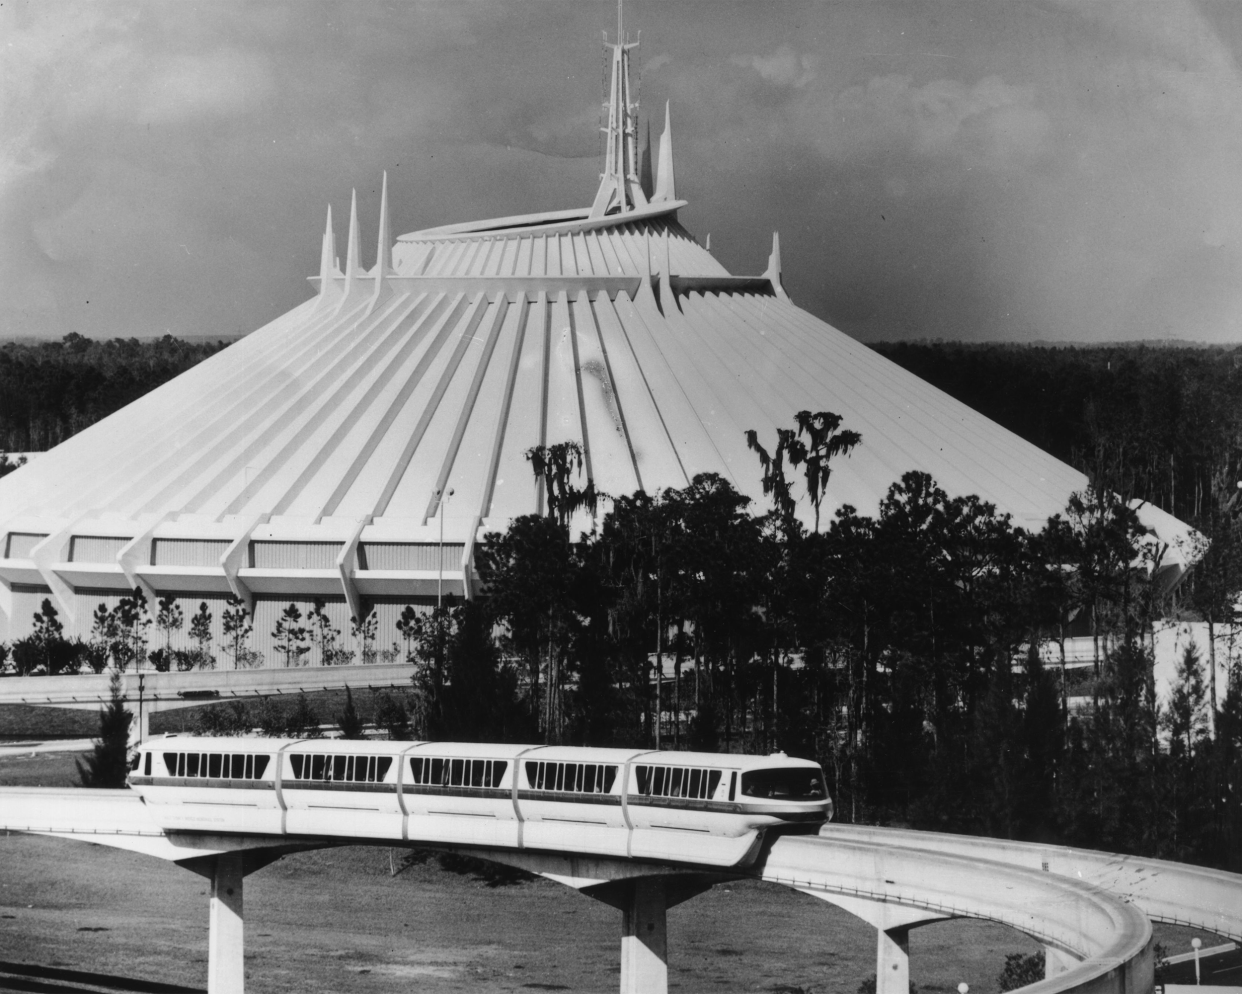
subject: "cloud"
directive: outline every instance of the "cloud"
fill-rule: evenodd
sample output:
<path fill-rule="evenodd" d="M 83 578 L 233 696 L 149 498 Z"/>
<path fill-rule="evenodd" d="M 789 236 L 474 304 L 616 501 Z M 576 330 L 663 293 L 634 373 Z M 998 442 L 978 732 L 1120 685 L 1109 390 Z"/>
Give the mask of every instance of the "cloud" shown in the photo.
<path fill-rule="evenodd" d="M 997 170 L 1037 160 L 1047 151 L 1051 124 L 1048 111 L 1040 105 L 1038 88 L 1010 82 L 995 72 L 972 80 L 944 76 L 921 81 L 909 73 L 873 74 L 853 82 L 839 72 L 819 74 L 816 55 L 801 54 L 784 44 L 768 55 L 735 56 L 731 63 L 745 71 L 728 85 L 682 80 L 682 87 L 716 108 L 716 118 L 708 128 L 722 143 L 738 147 L 766 133 L 768 150 L 775 156 L 787 158 L 790 146 L 803 145 L 833 164 L 877 163 L 890 174 L 883 180 L 895 189 L 942 185 L 965 169 Z M 893 178 L 892 170 L 906 170 L 905 178 Z"/>
<path fill-rule="evenodd" d="M 782 45 L 772 54 L 768 56 L 751 55 L 747 56 L 735 56 L 732 62 L 737 65 L 752 68 L 765 81 L 775 86 L 801 89 L 817 78 L 814 69 L 814 58 L 805 54 L 799 55 L 788 45 Z"/>
<path fill-rule="evenodd" d="M 972 84 L 943 78 L 917 86 L 909 75 L 886 75 L 871 77 L 866 83 L 849 87 L 830 100 L 808 100 L 799 112 L 811 130 L 814 143 L 824 154 L 836 158 L 869 158 L 879 153 L 906 152 L 921 157 L 948 157 L 969 161 L 970 166 L 996 164 L 1015 154 L 1036 154 L 1048 129 L 1048 116 L 1035 105 L 1032 91 L 1005 83 L 999 76 L 988 76 Z"/>
<path fill-rule="evenodd" d="M 0 191 L 24 177 L 48 168 L 60 156 L 64 135 L 105 121 L 134 126 L 176 123 L 211 116 L 236 116 L 258 109 L 275 91 L 275 78 L 268 56 L 234 44 L 219 43 L 203 51 L 170 51 L 167 42 L 142 15 L 142 8 L 121 4 L 79 6 L 57 4 L 27 8 L 28 18 L 6 13 L 0 23 L 6 42 L 6 56 L 0 63 L 0 120 L 5 122 L 0 147 Z"/>
<path fill-rule="evenodd" d="M 115 67 L 76 109 L 80 113 L 101 113 L 138 124 L 176 122 L 204 116 L 232 116 L 258 109 L 275 91 L 274 76 L 266 57 L 233 47 L 222 47 L 204 54 L 181 54 L 162 59 L 144 59 L 139 66 Z"/>

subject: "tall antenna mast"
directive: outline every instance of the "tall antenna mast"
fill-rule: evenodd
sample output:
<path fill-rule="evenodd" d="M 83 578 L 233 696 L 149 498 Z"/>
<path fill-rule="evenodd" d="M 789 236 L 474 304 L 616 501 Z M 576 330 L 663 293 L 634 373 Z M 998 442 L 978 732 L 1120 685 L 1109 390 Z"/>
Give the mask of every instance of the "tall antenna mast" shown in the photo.
<path fill-rule="evenodd" d="M 647 204 L 638 173 L 637 141 L 638 137 L 637 115 L 639 106 L 631 101 L 629 75 L 630 51 L 638 47 L 641 39 L 641 31 L 636 42 L 629 43 L 623 27 L 623 0 L 618 0 L 617 15 L 617 42 L 611 44 L 604 33 L 604 46 L 612 52 L 612 74 L 607 111 L 605 162 L 600 185 L 590 213 L 590 217 L 600 217 L 613 213 L 625 213 Z"/>

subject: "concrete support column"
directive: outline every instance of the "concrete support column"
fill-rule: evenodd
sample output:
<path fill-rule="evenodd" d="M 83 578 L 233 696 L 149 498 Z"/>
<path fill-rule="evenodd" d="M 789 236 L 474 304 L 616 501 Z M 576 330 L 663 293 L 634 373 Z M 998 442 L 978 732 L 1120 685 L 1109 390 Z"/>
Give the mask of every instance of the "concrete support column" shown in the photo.
<path fill-rule="evenodd" d="M 909 994 L 909 927 L 897 927 L 886 930 L 881 928 L 877 930 L 878 939 L 876 961 L 876 994 Z"/>
<path fill-rule="evenodd" d="M 1080 961 L 1071 955 L 1051 946 L 1044 946 L 1045 958 L 1045 979 L 1053 977 L 1068 970 Z"/>
<path fill-rule="evenodd" d="M 228 853 L 217 856 L 211 880 L 208 985 L 208 994 L 244 994 L 243 891 L 243 856 L 239 853 Z"/>
<path fill-rule="evenodd" d="M 635 879 L 627 904 L 623 908 L 620 986 L 621 994 L 667 994 L 668 986 L 667 955 L 667 901 L 664 879 L 657 877 Z"/>

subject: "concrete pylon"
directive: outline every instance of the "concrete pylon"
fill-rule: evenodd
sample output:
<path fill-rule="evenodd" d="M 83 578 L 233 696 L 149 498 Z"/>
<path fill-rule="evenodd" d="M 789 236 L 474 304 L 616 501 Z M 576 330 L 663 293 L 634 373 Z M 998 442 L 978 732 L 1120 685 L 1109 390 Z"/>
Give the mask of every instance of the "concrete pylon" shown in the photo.
<path fill-rule="evenodd" d="M 664 880 L 658 876 L 634 880 L 627 905 L 623 909 L 621 955 L 620 994 L 668 994 L 667 945 L 667 900 Z"/>
<path fill-rule="evenodd" d="M 876 994 L 909 994 L 909 927 L 899 927 L 886 930 L 877 929 L 876 984 Z"/>
<path fill-rule="evenodd" d="M 1044 949 L 1045 955 L 1045 979 L 1050 978 L 1067 971 L 1079 963 L 1079 959 L 1055 947 L 1045 945 Z"/>
<path fill-rule="evenodd" d="M 209 922 L 208 994 L 244 994 L 243 880 L 244 876 L 244 862 L 242 853 L 226 853 L 216 857 L 212 875 Z"/>
<path fill-rule="evenodd" d="M 839 894 L 828 894 L 818 891 L 807 890 L 803 892 L 833 904 L 864 920 L 877 929 L 876 980 L 876 994 L 909 994 L 909 932 L 913 928 L 951 917 L 922 909 Z"/>

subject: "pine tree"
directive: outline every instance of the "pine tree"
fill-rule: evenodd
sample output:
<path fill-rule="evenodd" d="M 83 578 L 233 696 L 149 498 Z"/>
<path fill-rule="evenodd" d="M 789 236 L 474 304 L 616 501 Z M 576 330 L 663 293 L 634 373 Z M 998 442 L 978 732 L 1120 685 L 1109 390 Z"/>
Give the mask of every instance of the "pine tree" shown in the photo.
<path fill-rule="evenodd" d="M 311 650 L 306 641 L 308 633 L 306 628 L 301 625 L 302 614 L 294 603 L 290 603 L 284 610 L 278 619 L 272 637 L 276 644 L 277 651 L 284 659 L 284 664 L 286 668 L 302 665 L 301 658 Z"/>
<path fill-rule="evenodd" d="M 80 782 L 83 787 L 102 788 L 125 788 L 128 770 L 129 730 L 133 715 L 125 708 L 125 702 L 121 692 L 121 680 L 119 672 L 113 672 L 110 683 L 110 702 L 100 713 L 100 736 L 91 754 L 85 757 L 85 765 L 80 760 L 76 763 Z"/>
<path fill-rule="evenodd" d="M 337 723 L 343 739 L 349 739 L 353 740 L 365 738 L 365 732 L 363 723 L 355 708 L 350 688 L 346 687 L 346 700 L 344 710 L 337 717 Z"/>

